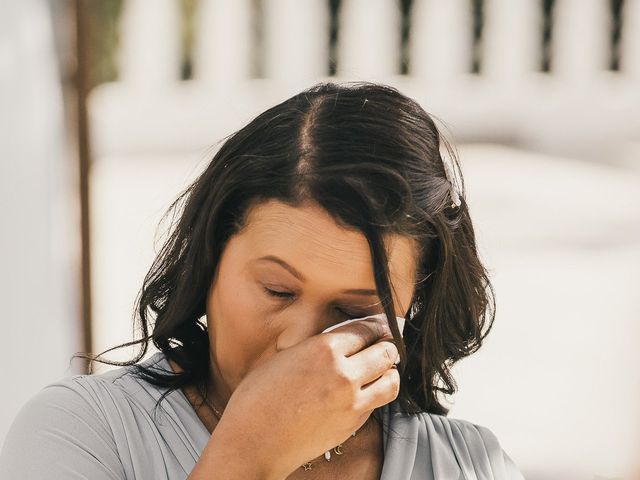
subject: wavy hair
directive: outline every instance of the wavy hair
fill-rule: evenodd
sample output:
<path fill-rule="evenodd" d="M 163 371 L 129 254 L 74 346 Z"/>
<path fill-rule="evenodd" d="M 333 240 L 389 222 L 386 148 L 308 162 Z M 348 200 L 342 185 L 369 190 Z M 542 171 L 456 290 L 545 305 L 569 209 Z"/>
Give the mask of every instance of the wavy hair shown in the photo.
<path fill-rule="evenodd" d="M 338 224 L 361 231 L 369 243 L 377 291 L 401 356 L 399 406 L 404 413 L 428 412 L 447 416 L 449 410 L 441 402 L 438 394 L 451 395 L 458 389 L 450 366 L 478 349 L 491 328 L 495 315 L 494 293 L 487 271 L 480 260 L 457 154 L 426 111 L 418 103 L 391 86 L 369 82 L 319 83 L 264 111 L 239 130 L 227 137 L 204 171 L 173 202 L 164 216 L 183 204 L 167 238 L 149 270 L 136 299 L 135 313 L 142 333 L 141 338 L 111 348 L 95 356 L 85 353 L 74 355 L 113 365 L 132 365 L 136 373 L 149 382 L 168 389 L 157 402 L 174 389 L 195 385 L 205 398 L 210 374 L 209 339 L 202 317 L 206 315 L 206 296 L 227 241 L 244 226 L 248 210 L 259 202 L 273 198 L 295 207 L 310 199 L 323 207 Z M 397 233 L 417 240 L 419 251 L 415 292 L 408 312 L 401 312 L 406 318 L 404 337 L 400 336 L 393 304 L 384 236 Z M 182 368 L 182 372 L 174 373 L 138 365 L 151 343 Z M 128 362 L 118 362 L 100 358 L 110 350 L 140 344 L 140 352 Z"/>

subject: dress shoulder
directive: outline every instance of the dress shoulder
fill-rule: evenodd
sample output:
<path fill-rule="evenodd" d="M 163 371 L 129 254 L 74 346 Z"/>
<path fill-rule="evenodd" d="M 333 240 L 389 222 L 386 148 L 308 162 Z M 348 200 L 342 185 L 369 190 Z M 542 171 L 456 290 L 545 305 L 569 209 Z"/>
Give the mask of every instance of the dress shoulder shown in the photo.
<path fill-rule="evenodd" d="M 10 427 L 0 454 L 0 479 L 43 480 L 53 478 L 57 480 L 85 479 L 106 480 L 173 480 L 187 478 L 210 439 L 210 434 L 194 411 L 188 400 L 180 390 L 172 391 L 149 382 L 140 376 L 132 364 L 97 374 L 81 374 L 67 377 L 45 386 L 23 405 Z M 170 366 L 160 351 L 140 363 L 146 367 L 158 371 L 169 371 Z"/>
<path fill-rule="evenodd" d="M 450 469 L 449 464 L 455 460 L 458 469 L 466 473 L 463 478 L 469 478 L 505 480 L 524 480 L 524 477 L 514 462 L 504 450 L 495 434 L 487 427 L 467 420 L 429 413 L 422 413 L 422 419 L 429 438 L 429 448 L 435 473 L 435 469 L 443 469 L 443 473 L 433 478 L 447 478 L 446 473 Z"/>
<path fill-rule="evenodd" d="M 67 377 L 45 386 L 23 405 L 14 419 L 5 438 L 0 455 L 0 479 L 18 478 L 29 480 L 90 478 L 100 480 L 123 480 L 125 476 L 112 432 L 99 405 L 99 399 L 95 393 L 96 384 L 102 380 L 86 375 L 76 375 Z"/>

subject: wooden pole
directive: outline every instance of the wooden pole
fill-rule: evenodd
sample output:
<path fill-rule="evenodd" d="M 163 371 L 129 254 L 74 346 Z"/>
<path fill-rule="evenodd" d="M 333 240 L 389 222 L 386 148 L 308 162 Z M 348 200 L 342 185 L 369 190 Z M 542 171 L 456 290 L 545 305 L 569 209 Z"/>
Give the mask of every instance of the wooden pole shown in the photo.
<path fill-rule="evenodd" d="M 79 189 L 81 224 L 81 311 L 81 334 L 83 351 L 92 353 L 92 305 L 91 282 L 90 217 L 89 172 L 91 164 L 88 120 L 87 109 L 87 97 L 89 89 L 89 50 L 88 46 L 89 34 L 89 27 L 87 7 L 87 0 L 75 0 L 75 40 L 76 66 L 74 78 L 76 97 L 77 152 L 79 178 Z M 88 373 L 88 364 L 83 366 L 84 370 Z"/>

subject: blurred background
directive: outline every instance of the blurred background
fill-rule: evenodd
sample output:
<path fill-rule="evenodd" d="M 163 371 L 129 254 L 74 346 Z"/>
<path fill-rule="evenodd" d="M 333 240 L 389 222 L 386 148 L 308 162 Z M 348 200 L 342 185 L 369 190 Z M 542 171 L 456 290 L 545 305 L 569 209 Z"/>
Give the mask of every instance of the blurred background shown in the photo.
<path fill-rule="evenodd" d="M 640 5 L 640 0 L 24 0 L 0 2 L 0 151 L 2 347 L 0 357 L 5 372 L 0 419 L 0 445 L 18 409 L 42 387 L 62 377 L 87 371 L 84 362 L 70 358 L 77 351 L 99 352 L 139 336 L 133 327 L 134 300 L 166 232 L 159 220 L 172 201 L 205 166 L 224 138 L 262 111 L 318 81 L 370 80 L 390 84 L 416 100 L 439 121 L 458 149 L 480 249 L 496 289 L 496 323 L 480 351 L 453 367 L 460 391 L 449 399 L 452 416 L 490 427 L 528 479 L 630 479 L 640 466 Z M 137 350 L 124 348 L 106 355 L 113 360 L 130 359 Z"/>

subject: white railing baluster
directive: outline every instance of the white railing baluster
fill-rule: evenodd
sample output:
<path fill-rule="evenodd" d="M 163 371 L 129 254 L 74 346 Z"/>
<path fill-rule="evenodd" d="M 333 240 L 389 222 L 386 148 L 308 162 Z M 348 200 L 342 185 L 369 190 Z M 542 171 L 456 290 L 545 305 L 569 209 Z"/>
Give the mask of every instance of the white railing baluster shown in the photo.
<path fill-rule="evenodd" d="M 375 79 L 399 73 L 401 29 L 401 12 L 397 1 L 383 0 L 343 0 L 339 14 L 338 56 L 337 74 L 342 77 L 354 77 Z"/>
<path fill-rule="evenodd" d="M 120 79 L 124 82 L 147 88 L 172 83 L 180 79 L 180 37 L 179 33 L 180 19 L 180 12 L 178 0 L 126 0 L 124 3 L 121 24 L 121 34 L 119 68 Z"/>
<path fill-rule="evenodd" d="M 415 0 L 412 7 L 410 37 L 410 75 L 433 81 L 445 81 L 471 71 L 473 25 L 471 5 L 470 0 Z"/>
<path fill-rule="evenodd" d="M 609 47 L 610 17 L 608 0 L 557 0 L 554 13 L 551 67 L 552 72 L 559 77 L 572 82 L 580 82 L 592 80 L 594 75 L 607 69 L 609 57 Z"/>
<path fill-rule="evenodd" d="M 640 1 L 636 0 L 628 0 L 624 2 L 621 44 L 620 70 L 637 80 L 640 80 Z"/>
<path fill-rule="evenodd" d="M 550 82 L 536 82 L 542 75 L 527 76 L 540 69 L 542 41 L 542 0 L 485 0 L 480 75 L 465 75 L 471 68 L 473 26 L 471 0 L 413 0 L 408 51 L 410 70 L 400 78 L 401 13 L 400 0 L 343 0 L 339 13 L 336 80 L 369 80 L 394 84 L 422 101 L 443 119 L 450 118 L 461 139 L 495 139 L 523 135 L 531 145 L 563 145 L 564 151 L 595 152 L 605 133 L 580 107 L 587 104 L 606 119 L 607 131 L 617 139 L 634 138 L 633 115 L 639 110 L 637 88 L 640 77 L 640 0 L 624 0 L 620 73 L 609 73 L 611 21 L 610 0 L 556 0 L 552 41 Z M 180 0 L 123 0 L 120 80 L 92 89 L 89 102 L 96 156 L 196 148 L 227 128 L 248 112 L 253 112 L 314 82 L 328 79 L 329 9 L 328 0 L 261 0 L 264 18 L 260 51 L 254 53 L 254 0 L 199 0 L 194 25 L 194 82 L 180 82 Z M 251 77 L 254 57 L 261 54 L 263 81 L 242 82 Z M 573 124 L 573 135 L 560 134 L 554 123 Z M 537 119 L 529 125 L 521 122 L 522 117 Z M 585 141 L 573 140 L 581 133 Z"/>
<path fill-rule="evenodd" d="M 200 0 L 196 14 L 196 30 L 194 46 L 194 77 L 217 87 L 221 87 L 231 85 L 240 80 L 249 78 L 251 72 L 252 24 L 251 0 Z"/>
<path fill-rule="evenodd" d="M 542 9 L 540 0 L 485 0 L 482 48 L 482 74 L 504 84 L 516 84 L 525 76 L 539 69 L 541 57 L 542 31 Z"/>
<path fill-rule="evenodd" d="M 266 77 L 281 82 L 291 83 L 308 81 L 318 77 L 323 77 L 328 74 L 329 20 L 329 8 L 326 0 L 307 0 L 303 2 L 296 0 L 264 0 L 263 6 L 264 22 L 264 72 Z"/>

